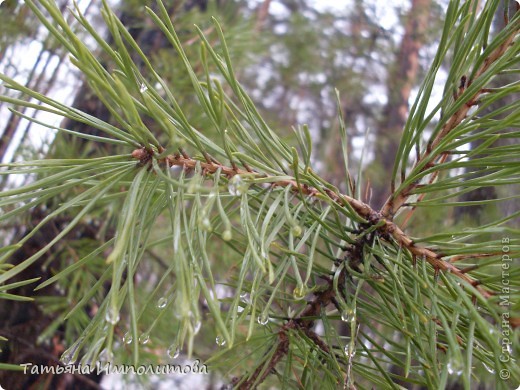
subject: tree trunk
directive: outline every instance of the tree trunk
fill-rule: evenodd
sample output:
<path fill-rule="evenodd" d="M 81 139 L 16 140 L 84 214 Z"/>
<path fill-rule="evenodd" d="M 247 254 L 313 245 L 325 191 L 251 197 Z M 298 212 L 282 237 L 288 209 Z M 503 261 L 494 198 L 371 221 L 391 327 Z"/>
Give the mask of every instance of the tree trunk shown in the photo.
<path fill-rule="evenodd" d="M 387 84 L 387 94 L 388 100 L 383 113 L 383 117 L 376 135 L 377 136 L 372 184 L 373 193 L 371 203 L 373 207 L 378 208 L 382 206 L 390 193 L 389 180 L 389 172 L 393 167 L 402 131 L 407 119 L 409 108 L 408 100 L 412 89 L 416 82 L 419 66 L 419 52 L 424 44 L 425 33 L 428 25 L 428 17 L 431 0 L 412 0 L 410 9 L 405 24 L 405 32 L 398 51 L 395 64 L 388 77 Z"/>

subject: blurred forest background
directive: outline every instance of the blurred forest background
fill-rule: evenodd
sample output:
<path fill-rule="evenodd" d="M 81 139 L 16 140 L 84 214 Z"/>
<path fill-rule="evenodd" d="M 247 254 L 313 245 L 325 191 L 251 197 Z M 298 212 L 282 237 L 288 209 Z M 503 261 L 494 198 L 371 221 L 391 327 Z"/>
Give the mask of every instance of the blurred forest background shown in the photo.
<path fill-rule="evenodd" d="M 377 1 L 356 0 L 329 2 L 298 0 L 166 0 L 167 6 L 185 49 L 196 69 L 199 53 L 198 38 L 192 26 L 196 24 L 211 38 L 215 38 L 209 18 L 214 15 L 223 25 L 237 76 L 271 127 L 288 138 L 293 137 L 292 126 L 308 124 L 313 140 L 313 168 L 340 189 L 347 185 L 342 156 L 342 143 L 338 130 L 338 110 L 334 88 L 340 91 L 342 113 L 346 123 L 352 170 L 362 172 L 364 201 L 379 209 L 390 192 L 388 184 L 402 128 L 421 79 L 435 54 L 446 4 L 445 0 Z M 35 90 L 68 103 L 103 120 L 110 121 L 110 114 L 71 65 L 65 52 L 19 0 L 5 0 L 0 6 L 0 71 Z M 14 363 L 27 360 L 54 365 L 88 320 L 88 313 L 80 313 L 64 326 L 63 317 L 84 292 L 83 288 L 99 277 L 94 263 L 87 271 L 70 275 L 69 285 L 55 284 L 38 291 L 35 302 L 30 305 L 14 301 L 0 307 L 0 336 L 10 340 L 1 346 L 0 361 Z M 164 36 L 144 15 L 143 6 L 155 7 L 153 2 L 134 0 L 111 1 L 131 34 L 161 74 L 175 90 L 179 103 L 189 111 L 191 124 L 203 132 L 211 127 L 191 92 L 190 80 Z M 5 162 L 44 157 L 67 158 L 106 155 L 112 151 L 95 149 L 91 142 L 61 134 L 56 137 L 53 131 L 12 113 L 0 102 L 0 159 Z M 19 276 L 28 279 L 36 277 L 49 278 L 73 259 L 79 259 L 113 235 L 113 216 L 118 210 L 95 210 L 40 262 L 42 268 L 32 267 Z M 440 227 L 459 223 L 484 224 L 492 211 L 477 206 L 458 210 L 455 206 L 430 215 L 426 209 L 421 210 L 421 216 L 406 222 L 415 229 L 414 234 L 428 234 Z M 30 384 L 95 388 L 101 378 L 76 375 L 63 378 L 15 376 L 8 381 L 16 388 L 26 388 Z M 34 237 L 16 256 L 22 260 L 42 248 L 71 218 L 65 215 Z M 4 246 L 36 225 L 45 213 L 44 206 L 29 210 L 26 220 L 2 227 Z M 96 135 L 96 130 L 69 120 L 58 123 L 56 118 L 20 106 L 20 111 L 38 121 Z M 163 253 L 150 251 L 146 254 L 157 264 L 141 270 L 141 288 L 149 288 L 159 277 L 164 264 Z M 79 0 L 78 4 L 90 22 L 103 31 L 99 0 Z M 214 334 L 200 337 L 193 354 L 203 359 L 215 347 Z M 493 189 L 463 194 L 466 199 L 488 199 L 498 196 Z M 151 356 L 169 345 L 166 340 L 158 340 L 149 351 Z M 229 254 L 222 265 L 223 278 L 235 255 Z M 0 187 L 17 186 L 1 177 Z M 72 5 L 69 1 L 57 0 L 63 10 Z M 504 22 L 500 14 L 496 16 L 496 29 Z M 4 379 L 13 373 L 0 372 L 0 383 Z M 514 205 L 505 202 L 503 212 Z M 31 286 L 27 286 L 27 295 L 33 294 Z M 93 302 L 88 310 L 96 311 Z M 95 49 L 96 42 L 88 42 Z"/>

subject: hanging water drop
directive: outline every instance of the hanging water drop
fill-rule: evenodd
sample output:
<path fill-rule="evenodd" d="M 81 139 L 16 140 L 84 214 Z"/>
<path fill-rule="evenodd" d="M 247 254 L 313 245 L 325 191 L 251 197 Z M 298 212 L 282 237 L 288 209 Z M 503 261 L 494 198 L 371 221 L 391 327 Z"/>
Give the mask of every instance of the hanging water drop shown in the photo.
<path fill-rule="evenodd" d="M 211 232 L 212 230 L 212 226 L 209 218 L 205 216 L 200 220 L 200 225 L 202 229 L 208 232 Z"/>
<path fill-rule="evenodd" d="M 103 349 L 99 355 L 98 359 L 100 363 L 109 363 L 113 361 L 114 360 L 114 356 L 113 352 L 106 349 L 106 348 L 104 349 Z"/>
<path fill-rule="evenodd" d="M 349 308 L 343 311 L 341 315 L 341 320 L 344 322 L 354 322 L 356 318 L 356 313 L 355 309 Z"/>
<path fill-rule="evenodd" d="M 157 302 L 157 308 L 160 309 L 164 309 L 166 307 L 168 303 L 168 299 L 164 297 L 161 297 Z"/>
<path fill-rule="evenodd" d="M 228 189 L 229 193 L 233 196 L 238 196 L 242 195 L 245 191 L 247 191 L 248 186 L 243 180 L 241 176 L 237 174 L 232 177 L 229 181 L 228 185 Z"/>
<path fill-rule="evenodd" d="M 257 321 L 260 325 L 265 326 L 269 321 L 269 317 L 270 316 L 262 314 L 264 315 L 258 316 Z"/>
<path fill-rule="evenodd" d="M 222 235 L 222 239 L 225 241 L 230 241 L 232 238 L 232 232 L 229 230 L 225 230 Z"/>
<path fill-rule="evenodd" d="M 345 354 L 349 360 L 350 360 L 355 356 L 356 352 L 354 345 L 350 344 L 346 345 L 345 344 L 344 350 Z"/>
<path fill-rule="evenodd" d="M 293 295 L 296 300 L 301 300 L 305 297 L 307 293 L 307 289 L 303 286 L 299 287 L 296 287 L 293 291 Z"/>
<path fill-rule="evenodd" d="M 105 316 L 105 320 L 109 323 L 113 325 L 117 324 L 118 323 L 120 318 L 119 313 L 119 311 L 115 308 L 111 306 L 106 310 Z"/>
<path fill-rule="evenodd" d="M 141 83 L 140 89 L 140 93 L 143 93 L 147 91 L 148 89 L 148 87 L 143 83 L 142 85 Z"/>
<path fill-rule="evenodd" d="M 291 232 L 294 237 L 300 237 L 303 231 L 300 225 L 295 225 L 291 227 Z"/>
<path fill-rule="evenodd" d="M 225 338 L 219 335 L 219 336 L 216 337 L 216 344 L 219 346 L 223 346 L 227 343 L 226 342 Z"/>
<path fill-rule="evenodd" d="M 140 344 L 144 344 L 143 345 L 148 343 L 150 339 L 149 334 L 145 332 L 146 333 L 141 334 L 141 336 L 139 336 L 139 340 L 138 340 Z"/>
<path fill-rule="evenodd" d="M 123 342 L 126 344 L 131 344 L 133 340 L 132 334 L 130 332 L 126 332 L 124 336 L 123 337 Z"/>
<path fill-rule="evenodd" d="M 69 348 L 61 355 L 60 360 L 64 365 L 70 365 L 75 363 L 77 358 L 77 355 L 79 351 L 80 341 L 82 340 L 78 340 Z"/>
<path fill-rule="evenodd" d="M 448 362 L 447 367 L 448 373 L 451 375 L 459 376 L 461 375 L 463 371 L 463 367 L 459 360 L 455 359 L 453 359 Z"/>
<path fill-rule="evenodd" d="M 170 346 L 167 351 L 168 356 L 173 359 L 177 358 L 180 354 L 181 351 L 179 347 L 175 343 L 171 345 Z"/>

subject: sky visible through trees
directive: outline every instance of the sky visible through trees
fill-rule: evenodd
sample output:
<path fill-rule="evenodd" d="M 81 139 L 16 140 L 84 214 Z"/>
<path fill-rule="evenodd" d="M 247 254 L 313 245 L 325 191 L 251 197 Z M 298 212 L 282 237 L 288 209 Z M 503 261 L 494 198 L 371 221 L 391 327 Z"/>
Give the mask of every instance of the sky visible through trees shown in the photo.
<path fill-rule="evenodd" d="M 69 104 L 73 101 L 75 93 L 81 82 L 78 78 L 78 73 L 70 64 L 67 57 L 62 58 L 45 50 L 40 40 L 23 39 L 18 43 L 9 47 L 6 57 L 10 59 L 9 63 L 0 62 L 0 70 L 10 76 L 11 70 L 17 73 L 12 75 L 20 82 L 24 83 L 24 79 L 34 68 L 38 75 L 43 69 L 47 78 L 52 80 L 53 84 L 48 86 L 48 95 L 59 101 Z M 54 132 L 43 126 L 28 121 L 22 118 L 19 123 L 17 131 L 3 156 L 3 162 L 10 162 L 28 127 L 31 135 L 25 135 L 26 139 L 31 142 L 36 150 L 52 141 Z M 384 7 L 378 6 L 377 1 L 372 5 L 377 12 L 378 22 L 382 28 L 395 32 L 393 38 L 397 43 L 403 34 L 397 12 L 405 12 L 410 5 L 408 1 L 400 0 L 392 0 L 385 3 Z M 353 5 L 354 1 L 335 1 L 331 0 L 321 1 L 309 1 L 310 6 L 321 12 L 330 11 L 345 15 Z M 35 115 L 35 119 L 49 125 L 59 126 L 61 118 L 46 112 L 38 112 L 28 109 L 27 115 Z M 383 105 L 386 101 L 386 92 L 382 86 L 371 87 L 371 92 L 365 97 L 368 102 L 373 101 Z M 278 1 L 271 1 L 268 12 L 272 15 L 287 17 L 288 9 Z M 300 113 L 297 117 L 298 123 L 306 123 L 313 120 L 313 116 L 307 106 L 302 101 Z M 355 158 L 359 158 L 364 144 L 364 134 L 352 138 Z M 89 0 L 79 0 L 78 5 L 83 12 L 87 10 L 87 15 L 95 13 L 96 3 Z M 264 71 L 268 78 L 270 70 L 260 68 L 258 74 L 260 84 Z M 7 108 L 4 104 L 0 109 L 0 114 L 5 118 L 9 116 Z M 263 2 L 256 0 L 248 2 L 255 8 Z M 320 137 L 314 126 L 312 126 L 314 137 Z M 431 106 L 436 105 L 435 91 Z M 40 37 L 47 33 L 43 30 L 37 35 Z M 413 101 L 415 96 L 413 92 L 409 100 Z M 113 1 L 109 3 L 117 7 L 117 2 Z M 341 91 L 341 84 L 335 87 Z M 371 2 L 366 2 L 369 7 Z M 441 86 L 443 80 L 439 80 Z M 261 97 L 268 100 L 268 97 Z"/>

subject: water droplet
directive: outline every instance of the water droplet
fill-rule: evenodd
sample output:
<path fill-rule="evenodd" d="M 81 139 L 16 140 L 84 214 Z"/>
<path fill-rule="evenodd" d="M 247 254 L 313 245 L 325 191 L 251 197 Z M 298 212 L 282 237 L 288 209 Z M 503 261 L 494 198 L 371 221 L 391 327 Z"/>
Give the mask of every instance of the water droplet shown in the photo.
<path fill-rule="evenodd" d="M 264 315 L 258 316 L 257 321 L 260 325 L 265 326 L 269 321 L 269 317 L 270 316 L 262 314 Z"/>
<path fill-rule="evenodd" d="M 346 345 L 345 344 L 344 350 L 345 354 L 349 360 L 350 360 L 355 356 L 356 352 L 354 345 L 350 344 Z"/>
<path fill-rule="evenodd" d="M 212 230 L 212 228 L 210 220 L 208 217 L 203 217 L 200 221 L 200 225 L 202 229 L 208 232 L 211 232 Z"/>
<path fill-rule="evenodd" d="M 164 309 L 166 307 L 168 303 L 168 299 L 164 297 L 161 297 L 157 302 L 157 308 L 162 309 Z"/>
<path fill-rule="evenodd" d="M 177 358 L 180 354 L 181 351 L 179 347 L 175 343 L 171 345 L 170 346 L 167 351 L 168 356 L 173 359 Z"/>
<path fill-rule="evenodd" d="M 305 297 L 307 293 L 307 289 L 303 286 L 301 287 L 296 287 L 293 291 L 293 295 L 296 300 L 301 300 Z"/>
<path fill-rule="evenodd" d="M 232 232 L 229 230 L 225 230 L 222 235 L 222 239 L 225 241 L 230 241 L 232 238 Z"/>
<path fill-rule="evenodd" d="M 106 311 L 105 316 L 105 320 L 109 323 L 113 325 L 117 324 L 119 321 L 120 320 L 119 311 L 115 308 L 111 306 L 109 306 L 109 307 Z"/>
<path fill-rule="evenodd" d="M 140 344 L 144 344 L 143 345 L 148 343 L 150 339 L 149 334 L 145 332 L 139 336 L 139 340 L 138 340 Z"/>
<path fill-rule="evenodd" d="M 126 344 L 131 344 L 133 340 L 132 334 L 129 332 L 127 332 L 123 337 L 123 342 Z"/>
<path fill-rule="evenodd" d="M 229 193 L 233 196 L 238 196 L 242 195 L 245 191 L 247 191 L 248 186 L 247 183 L 245 183 L 240 175 L 234 175 L 229 181 L 228 185 L 228 189 Z"/>
<path fill-rule="evenodd" d="M 227 343 L 226 342 L 225 338 L 219 335 L 219 336 L 216 337 L 216 344 L 219 346 L 223 346 Z"/>
<path fill-rule="evenodd" d="M 341 318 L 343 322 L 354 322 L 356 318 L 356 310 L 351 308 L 348 308 L 343 311 L 341 315 Z"/>
<path fill-rule="evenodd" d="M 447 365 L 447 369 L 449 374 L 452 375 L 460 376 L 461 375 L 463 371 L 463 367 L 459 360 L 450 360 Z"/>
<path fill-rule="evenodd" d="M 201 326 L 201 321 L 197 321 L 194 326 L 193 332 L 195 333 L 193 334 L 198 334 L 199 330 L 200 332 Z"/>
<path fill-rule="evenodd" d="M 105 349 L 103 349 L 99 355 L 98 359 L 100 363 L 108 363 L 113 362 L 114 358 L 114 355 L 112 351 L 108 351 L 105 347 Z"/>
<path fill-rule="evenodd" d="M 297 225 L 293 225 L 291 229 L 291 233 L 292 233 L 294 237 L 300 237 L 302 233 L 302 229 L 301 226 Z"/>
<path fill-rule="evenodd" d="M 177 179 L 180 177 L 183 170 L 182 166 L 176 165 L 174 165 L 170 167 L 170 176 L 175 179 Z"/>
<path fill-rule="evenodd" d="M 243 291 L 240 293 L 240 298 L 243 299 L 247 297 L 247 292 Z"/>
<path fill-rule="evenodd" d="M 453 241 L 454 240 L 456 239 L 456 235 L 452 235 L 451 237 Z"/>
<path fill-rule="evenodd" d="M 496 370 L 495 372 L 494 368 L 492 368 L 484 363 L 482 363 L 484 367 L 489 373 L 494 374 L 495 374 Z"/>
<path fill-rule="evenodd" d="M 140 93 L 143 93 L 147 91 L 148 89 L 148 87 L 143 83 L 142 85 L 141 83 L 140 89 Z"/>
<path fill-rule="evenodd" d="M 79 347 L 82 341 L 82 339 L 81 339 L 77 341 L 61 355 L 60 360 L 64 365 L 70 365 L 75 363 L 79 352 Z"/>

